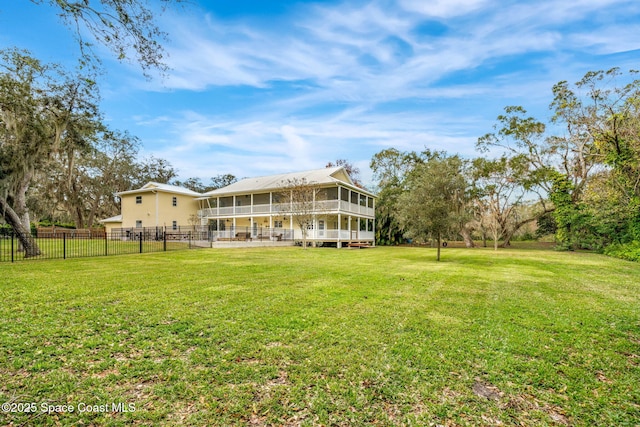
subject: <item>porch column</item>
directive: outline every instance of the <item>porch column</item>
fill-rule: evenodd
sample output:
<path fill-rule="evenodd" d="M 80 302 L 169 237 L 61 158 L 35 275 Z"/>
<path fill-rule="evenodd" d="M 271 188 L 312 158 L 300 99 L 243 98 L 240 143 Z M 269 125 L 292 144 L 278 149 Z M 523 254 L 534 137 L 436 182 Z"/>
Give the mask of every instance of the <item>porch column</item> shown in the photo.
<path fill-rule="evenodd" d="M 292 237 L 295 241 L 295 232 L 293 226 L 293 219 L 291 214 L 289 217 L 290 226 L 290 230 L 292 234 Z"/>
<path fill-rule="evenodd" d="M 373 228 L 372 226 L 373 236 L 373 241 L 372 246 L 375 247 L 376 241 L 376 223 L 375 216 L 372 220 Z"/>
<path fill-rule="evenodd" d="M 217 197 L 216 200 L 216 215 L 219 216 L 220 214 L 220 210 L 219 212 L 220 206 L 220 197 Z"/>
<path fill-rule="evenodd" d="M 254 229 L 254 219 L 252 215 L 250 218 L 250 227 L 249 232 L 251 237 L 254 237 L 253 233 Z"/>
<path fill-rule="evenodd" d="M 342 247 L 341 236 L 341 215 L 342 214 L 338 213 L 338 220 L 337 225 L 338 223 L 337 234 L 338 232 L 337 248 L 341 248 Z"/>
<path fill-rule="evenodd" d="M 269 192 L 269 238 L 273 237 L 273 192 Z"/>
<path fill-rule="evenodd" d="M 318 237 L 318 220 L 316 215 L 314 213 L 312 220 L 312 230 L 313 234 L 311 238 L 313 240 L 312 245 L 312 247 L 316 247 L 316 241 L 315 241 Z M 315 201 L 315 197 L 314 195 L 314 199 Z"/>
<path fill-rule="evenodd" d="M 348 224 L 349 240 L 350 244 L 352 240 L 352 232 L 351 228 L 352 218 L 351 216 L 348 216 Z"/>
<path fill-rule="evenodd" d="M 376 238 L 376 226 L 375 211 L 375 207 L 376 199 L 374 198 L 372 199 L 373 213 L 373 245 L 375 248 Z"/>
<path fill-rule="evenodd" d="M 357 219 L 357 230 L 356 228 L 357 233 L 356 235 L 358 240 L 360 240 L 361 229 L 360 218 L 359 216 Z"/>
<path fill-rule="evenodd" d="M 236 198 L 235 194 L 232 198 L 232 211 L 235 216 L 236 213 Z M 234 227 L 235 225 L 235 217 L 234 219 Z"/>

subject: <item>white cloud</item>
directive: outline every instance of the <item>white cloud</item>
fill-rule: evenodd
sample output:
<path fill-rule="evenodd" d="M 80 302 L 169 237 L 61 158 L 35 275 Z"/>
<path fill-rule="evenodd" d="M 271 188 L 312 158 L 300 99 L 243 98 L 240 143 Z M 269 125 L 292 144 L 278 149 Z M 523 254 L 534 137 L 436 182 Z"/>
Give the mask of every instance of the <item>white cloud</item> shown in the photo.
<path fill-rule="evenodd" d="M 312 166 L 313 162 L 311 158 L 310 145 L 304 138 L 300 136 L 298 130 L 294 127 L 290 125 L 283 125 L 280 130 L 282 136 L 286 143 L 288 152 L 293 164 L 302 166 L 302 170 Z"/>
<path fill-rule="evenodd" d="M 488 3 L 492 3 L 485 0 L 401 0 L 400 3 L 405 9 L 413 12 L 417 12 L 429 17 L 446 18 L 462 15 L 478 10 Z"/>
<path fill-rule="evenodd" d="M 374 0 L 363 5 L 343 4 L 306 6 L 272 26 L 258 22 L 224 22 L 212 16 L 173 17 L 171 54 L 172 76 L 164 82 L 169 88 L 190 91 L 211 91 L 212 103 L 220 104 L 218 88 L 241 87 L 250 92 L 246 105 L 212 113 L 186 113 L 171 124 L 176 141 L 166 152 L 167 158 L 191 157 L 193 163 L 185 170 L 203 176 L 241 169 L 253 171 L 251 175 L 322 166 L 328 161 L 344 158 L 364 164 L 380 149 L 392 146 L 408 150 L 420 150 L 426 146 L 472 156 L 477 137 L 490 130 L 494 120 L 505 105 L 533 105 L 532 115 L 546 114 L 553 84 L 564 79 L 575 81 L 590 69 L 609 68 L 594 65 L 592 55 L 631 51 L 640 47 L 640 28 L 634 23 L 616 22 L 622 7 L 637 12 L 639 7 L 629 0 L 577 0 L 571 3 L 552 0 L 503 3 L 480 0 L 403 0 L 399 3 Z"/>
<path fill-rule="evenodd" d="M 504 7 L 478 0 L 422 2 L 407 0 L 402 5 L 412 10 L 429 8 L 438 18 L 477 12 L 482 19 L 447 22 L 451 29 L 448 34 L 424 41 L 415 32 L 421 22 L 416 15 L 375 2 L 358 7 L 349 4 L 308 8 L 306 17 L 290 23 L 281 32 L 270 28 L 249 28 L 243 24 L 225 24 L 209 16 L 203 21 L 193 17 L 175 21 L 173 37 L 177 42 L 171 49 L 171 64 L 175 71 L 165 84 L 177 89 L 202 90 L 214 86 L 242 85 L 259 88 L 269 88 L 276 82 L 310 82 L 306 92 L 310 100 L 340 100 L 348 102 L 382 102 L 410 97 L 439 79 L 455 72 L 472 69 L 490 61 L 509 56 L 554 50 L 561 46 L 572 43 L 583 49 L 596 46 L 611 48 L 615 40 L 626 49 L 632 47 L 638 37 L 629 36 L 634 42 L 620 41 L 620 31 L 616 31 L 617 38 L 588 37 L 586 32 L 560 34 L 594 8 L 584 1 L 582 11 L 555 1 L 520 4 Z"/>
<path fill-rule="evenodd" d="M 424 147 L 472 156 L 475 139 L 473 133 L 461 134 L 445 115 L 424 115 L 412 113 L 397 113 L 389 114 L 375 113 L 365 109 L 358 108 L 327 115 L 322 115 L 306 118 L 291 118 L 285 119 L 275 116 L 266 120 L 262 117 L 247 117 L 243 120 L 221 123 L 217 117 L 203 117 L 187 111 L 177 116 L 166 131 L 176 139 L 149 153 L 159 157 L 169 159 L 178 170 L 183 179 L 197 175 L 206 183 L 210 177 L 223 173 L 232 173 L 238 176 L 254 176 L 323 167 L 330 161 L 343 158 L 353 162 L 360 167 L 365 184 L 371 176 L 368 165 L 372 155 L 381 150 L 390 147 L 411 151 L 422 151 Z M 474 118 L 459 118 L 456 123 L 465 122 L 470 129 L 478 126 Z"/>

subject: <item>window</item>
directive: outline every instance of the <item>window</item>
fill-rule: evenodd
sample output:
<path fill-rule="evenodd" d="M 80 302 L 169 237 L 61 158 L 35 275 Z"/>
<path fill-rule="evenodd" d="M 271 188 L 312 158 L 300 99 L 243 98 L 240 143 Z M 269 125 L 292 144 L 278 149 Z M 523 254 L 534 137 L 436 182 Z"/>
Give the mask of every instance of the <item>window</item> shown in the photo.
<path fill-rule="evenodd" d="M 348 201 L 349 199 L 349 190 L 345 188 L 341 188 L 341 200 L 344 201 Z"/>
<path fill-rule="evenodd" d="M 275 220 L 274 223 L 274 228 L 282 228 L 283 226 L 283 221 L 279 220 Z"/>
<path fill-rule="evenodd" d="M 175 197 L 172 197 L 172 206 L 175 207 L 177 206 L 177 197 L 173 196 Z"/>
<path fill-rule="evenodd" d="M 177 230 L 177 221 L 172 221 L 172 228 L 173 230 Z"/>
<path fill-rule="evenodd" d="M 136 196 L 136 204 L 141 204 L 142 202 L 142 196 Z"/>
<path fill-rule="evenodd" d="M 142 221 L 140 220 L 136 220 L 136 228 L 141 228 L 142 226 Z"/>

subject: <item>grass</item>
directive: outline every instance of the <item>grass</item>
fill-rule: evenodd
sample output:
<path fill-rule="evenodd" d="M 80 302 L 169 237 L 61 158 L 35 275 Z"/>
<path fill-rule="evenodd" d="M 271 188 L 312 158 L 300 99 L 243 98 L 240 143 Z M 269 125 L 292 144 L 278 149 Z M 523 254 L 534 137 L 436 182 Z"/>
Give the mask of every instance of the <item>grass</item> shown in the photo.
<path fill-rule="evenodd" d="M 0 412 L 0 424 L 29 425 L 437 425 L 447 426 L 510 425 L 638 426 L 640 415 L 640 265 L 589 253 L 565 253 L 533 249 L 485 250 L 445 249 L 441 263 L 435 263 L 435 248 L 380 248 L 360 250 L 277 248 L 190 251 L 1 265 L 0 402 L 36 403 L 36 412 Z M 74 409 L 51 407 L 46 405 L 72 405 Z"/>

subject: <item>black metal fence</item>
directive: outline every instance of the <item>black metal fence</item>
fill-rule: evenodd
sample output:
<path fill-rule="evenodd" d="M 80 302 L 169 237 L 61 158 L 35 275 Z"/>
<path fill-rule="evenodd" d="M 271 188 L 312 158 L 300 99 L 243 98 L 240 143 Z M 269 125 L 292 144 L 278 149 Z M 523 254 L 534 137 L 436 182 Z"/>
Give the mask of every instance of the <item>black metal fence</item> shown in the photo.
<path fill-rule="evenodd" d="M 215 224 L 199 225 L 167 227 L 125 228 L 116 228 L 112 230 L 112 236 L 122 239 L 129 239 L 142 233 L 145 239 L 156 240 L 165 235 L 167 241 L 184 241 L 188 240 L 213 242 L 218 241 L 286 241 L 293 240 L 294 234 L 292 230 L 280 228 L 275 228 L 252 226 L 228 226 L 217 229 Z"/>
<path fill-rule="evenodd" d="M 132 229 L 124 232 L 120 230 L 110 233 L 104 233 L 99 237 L 90 235 L 66 233 L 56 237 L 46 236 L 19 236 L 12 230 L 0 229 L 0 262 L 14 262 L 23 260 L 46 259 L 59 259 L 145 253 L 187 249 L 199 247 L 197 243 L 204 236 L 193 230 L 183 230 L 176 233 L 161 227 Z M 29 249 L 25 250 L 22 242 L 28 239 Z"/>

